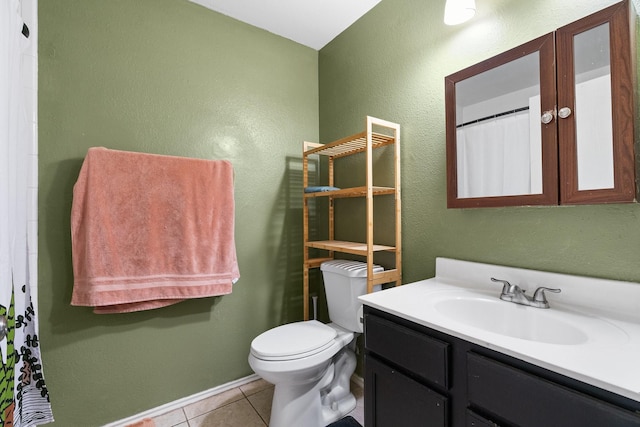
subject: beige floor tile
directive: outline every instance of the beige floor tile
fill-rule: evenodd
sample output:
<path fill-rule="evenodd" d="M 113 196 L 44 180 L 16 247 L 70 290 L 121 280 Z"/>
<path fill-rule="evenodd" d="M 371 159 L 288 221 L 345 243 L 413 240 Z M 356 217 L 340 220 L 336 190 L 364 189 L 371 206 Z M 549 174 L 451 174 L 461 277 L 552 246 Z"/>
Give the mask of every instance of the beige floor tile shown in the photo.
<path fill-rule="evenodd" d="M 274 390 L 273 386 L 248 396 L 247 398 L 253 407 L 264 421 L 267 425 L 269 423 Z"/>
<path fill-rule="evenodd" d="M 181 409 L 177 409 L 154 418 L 157 427 L 267 427 L 270 416 L 274 388 L 272 384 L 261 379 L 188 405 Z M 351 390 L 357 401 L 357 406 L 349 415 L 356 419 L 364 427 L 364 389 L 357 383 L 351 382 Z"/>
<path fill-rule="evenodd" d="M 266 425 L 251 405 L 246 399 L 242 399 L 235 402 L 231 403 L 213 411 L 189 420 L 189 427 L 265 427 Z"/>
<path fill-rule="evenodd" d="M 364 426 L 364 401 L 365 400 L 361 399 L 357 401 L 357 403 L 356 407 L 351 413 L 347 414 L 351 416 L 363 426 Z"/>
<path fill-rule="evenodd" d="M 244 398 L 244 396 L 239 388 L 235 388 L 222 393 L 221 393 L 188 405 L 183 408 L 187 418 L 189 420 L 198 416 L 209 412 L 236 401 Z"/>
<path fill-rule="evenodd" d="M 268 388 L 273 387 L 273 384 L 269 383 L 262 379 L 260 379 L 239 387 L 246 397 L 247 396 L 254 394 Z"/>
<path fill-rule="evenodd" d="M 161 415 L 154 418 L 155 426 L 158 427 L 171 427 L 176 426 L 183 422 L 186 423 L 187 419 L 182 409 L 183 408 L 179 408 Z"/>

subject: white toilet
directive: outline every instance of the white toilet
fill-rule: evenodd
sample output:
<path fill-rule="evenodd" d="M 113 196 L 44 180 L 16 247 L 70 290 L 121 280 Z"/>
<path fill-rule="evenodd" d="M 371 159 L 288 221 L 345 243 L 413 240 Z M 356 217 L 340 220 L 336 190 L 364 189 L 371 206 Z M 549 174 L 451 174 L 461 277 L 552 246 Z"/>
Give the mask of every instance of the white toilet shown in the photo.
<path fill-rule="evenodd" d="M 355 346 L 355 335 L 362 332 L 362 305 L 356 298 L 366 293 L 366 263 L 344 260 L 333 260 L 321 264 L 329 313 L 332 323 L 326 325 L 315 320 L 299 322 L 280 326 L 263 333 L 252 341 L 249 359 L 250 366 L 262 378 L 275 385 L 269 427 L 303 426 L 308 427 L 323 427 L 343 417 L 356 407 L 356 399 L 350 391 L 350 379 L 356 367 Z M 374 271 L 383 271 L 382 267 L 374 265 Z"/>

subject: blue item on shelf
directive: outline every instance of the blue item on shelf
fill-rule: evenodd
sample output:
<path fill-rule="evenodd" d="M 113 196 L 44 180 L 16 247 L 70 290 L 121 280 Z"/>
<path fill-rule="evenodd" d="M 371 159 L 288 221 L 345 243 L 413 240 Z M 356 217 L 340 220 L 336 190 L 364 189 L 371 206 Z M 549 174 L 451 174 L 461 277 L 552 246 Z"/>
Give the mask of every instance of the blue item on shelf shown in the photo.
<path fill-rule="evenodd" d="M 336 187 L 330 186 L 308 186 L 310 187 L 305 187 L 304 192 L 306 193 L 323 192 L 340 190 L 341 189 Z"/>

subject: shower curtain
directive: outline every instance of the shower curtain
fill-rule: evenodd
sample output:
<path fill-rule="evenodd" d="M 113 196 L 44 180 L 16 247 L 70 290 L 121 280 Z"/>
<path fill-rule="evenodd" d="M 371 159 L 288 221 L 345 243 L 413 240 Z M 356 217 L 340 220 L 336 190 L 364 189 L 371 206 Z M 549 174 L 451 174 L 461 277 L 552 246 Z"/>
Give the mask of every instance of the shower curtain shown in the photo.
<path fill-rule="evenodd" d="M 0 319 L 7 322 L 7 336 L 0 341 L 0 348 L 2 368 L 0 372 L 0 420 L 3 426 L 33 426 L 53 421 L 48 391 L 43 377 L 38 334 L 37 311 L 31 299 L 31 283 L 29 279 L 27 219 L 29 215 L 28 192 L 28 171 L 36 166 L 28 163 L 38 161 L 29 154 L 29 147 L 34 140 L 26 115 L 22 79 L 22 51 L 29 41 L 22 36 L 21 31 L 23 23 L 19 13 L 20 5 L 18 0 L 2 0 L 0 6 Z"/>
<path fill-rule="evenodd" d="M 458 171 L 458 197 L 479 197 L 502 196 L 521 194 L 529 194 L 531 190 L 531 156 L 529 122 L 529 110 L 461 127 L 457 131 Z"/>

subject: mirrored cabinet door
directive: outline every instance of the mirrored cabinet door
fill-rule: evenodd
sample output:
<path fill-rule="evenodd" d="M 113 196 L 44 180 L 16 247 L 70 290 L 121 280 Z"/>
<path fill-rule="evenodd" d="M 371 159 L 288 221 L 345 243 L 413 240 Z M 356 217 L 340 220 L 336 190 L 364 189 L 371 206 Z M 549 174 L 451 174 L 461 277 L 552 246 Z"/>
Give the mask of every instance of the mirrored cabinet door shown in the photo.
<path fill-rule="evenodd" d="M 553 204 L 557 203 L 557 131 L 553 116 L 555 98 L 554 34 L 549 34 L 454 74 L 446 78 L 448 207 L 478 207 Z"/>
<path fill-rule="evenodd" d="M 557 30 L 558 61 L 558 109 L 557 114 L 560 148 L 561 204 L 631 202 L 635 196 L 635 164 L 633 144 L 634 100 L 634 79 L 632 61 L 631 31 L 628 6 L 625 1 Z"/>

